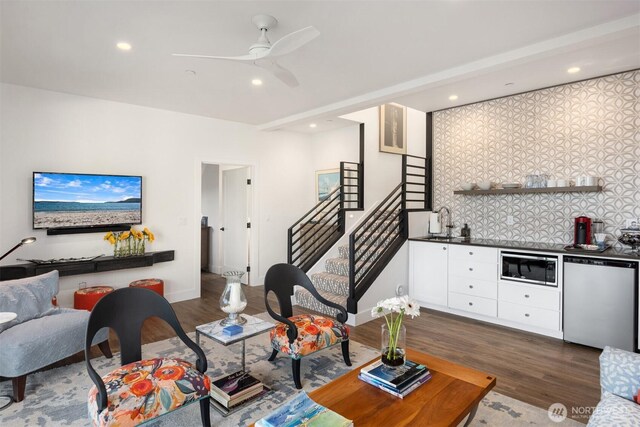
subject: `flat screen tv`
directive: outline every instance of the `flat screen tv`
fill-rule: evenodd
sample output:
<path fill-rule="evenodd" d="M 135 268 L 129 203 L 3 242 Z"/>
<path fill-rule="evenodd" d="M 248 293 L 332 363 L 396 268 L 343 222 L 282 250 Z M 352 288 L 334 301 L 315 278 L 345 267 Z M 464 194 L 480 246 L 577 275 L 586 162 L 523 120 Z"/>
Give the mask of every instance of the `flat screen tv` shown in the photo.
<path fill-rule="evenodd" d="M 33 229 L 75 229 L 142 224 L 142 176 L 133 176 L 35 172 L 33 176 Z"/>

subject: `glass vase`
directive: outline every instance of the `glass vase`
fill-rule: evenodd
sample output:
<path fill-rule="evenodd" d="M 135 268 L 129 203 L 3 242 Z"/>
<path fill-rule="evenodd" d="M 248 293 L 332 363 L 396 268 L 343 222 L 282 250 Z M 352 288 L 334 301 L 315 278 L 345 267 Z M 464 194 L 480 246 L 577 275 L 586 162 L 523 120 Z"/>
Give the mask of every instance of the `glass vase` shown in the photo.
<path fill-rule="evenodd" d="M 392 329 L 391 331 L 386 323 L 381 325 L 381 361 L 386 367 L 393 368 L 404 365 L 406 356 L 406 328 L 402 323 L 397 328 L 392 321 L 391 325 Z"/>
<path fill-rule="evenodd" d="M 220 306 L 223 311 L 228 314 L 226 318 L 222 320 L 220 324 L 223 326 L 234 325 L 240 325 L 246 323 L 246 319 L 239 315 L 246 307 L 247 301 L 243 291 L 240 279 L 245 273 L 241 271 L 231 271 L 223 273 L 223 275 L 226 279 L 226 286 L 220 298 Z"/>

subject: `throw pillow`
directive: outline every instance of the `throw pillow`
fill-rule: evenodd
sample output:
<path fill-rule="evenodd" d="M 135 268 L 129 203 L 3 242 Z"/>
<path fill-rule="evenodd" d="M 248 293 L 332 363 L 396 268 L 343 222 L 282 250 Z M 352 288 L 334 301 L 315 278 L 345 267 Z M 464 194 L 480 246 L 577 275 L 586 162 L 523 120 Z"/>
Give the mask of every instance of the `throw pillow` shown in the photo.
<path fill-rule="evenodd" d="M 37 276 L 14 280 L 0 282 L 0 312 L 13 312 L 17 314 L 17 318 L 8 323 L 0 324 L 0 332 L 18 324 L 34 319 L 48 315 L 58 309 L 52 304 L 52 300 L 59 290 L 59 276 L 58 271 L 54 271 Z"/>

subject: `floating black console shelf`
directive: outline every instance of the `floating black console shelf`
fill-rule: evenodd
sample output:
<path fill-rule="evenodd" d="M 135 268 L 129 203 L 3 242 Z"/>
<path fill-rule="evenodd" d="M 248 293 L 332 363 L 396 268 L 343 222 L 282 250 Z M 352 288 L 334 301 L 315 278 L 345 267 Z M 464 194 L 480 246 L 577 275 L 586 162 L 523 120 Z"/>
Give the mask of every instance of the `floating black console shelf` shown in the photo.
<path fill-rule="evenodd" d="M 30 263 L 2 266 L 0 268 L 0 280 L 10 280 L 34 276 L 58 269 L 60 276 L 67 276 L 135 268 L 151 266 L 156 263 L 174 261 L 174 250 L 167 251 L 149 252 L 142 256 L 138 256 L 118 258 L 111 256 L 105 256 L 89 261 L 57 263 L 58 264 L 34 264 Z"/>

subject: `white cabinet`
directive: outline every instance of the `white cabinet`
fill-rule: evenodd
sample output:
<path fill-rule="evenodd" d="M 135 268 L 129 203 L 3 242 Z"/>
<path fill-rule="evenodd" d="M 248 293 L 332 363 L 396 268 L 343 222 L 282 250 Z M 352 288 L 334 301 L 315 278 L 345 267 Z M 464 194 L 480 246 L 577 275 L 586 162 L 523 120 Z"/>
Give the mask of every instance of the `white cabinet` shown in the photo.
<path fill-rule="evenodd" d="M 554 288 L 499 280 L 499 249 L 495 247 L 476 246 L 452 243 L 442 243 L 431 241 L 410 241 L 409 294 L 414 299 L 432 309 L 555 337 L 562 338 L 562 287 Z"/>
<path fill-rule="evenodd" d="M 494 248 L 485 248 L 462 245 L 451 245 L 448 262 L 449 284 L 448 306 L 453 309 L 466 311 L 484 316 L 497 317 L 497 269 L 498 250 Z"/>
<path fill-rule="evenodd" d="M 410 241 L 410 263 L 409 286 L 409 295 L 413 298 L 420 302 L 438 305 L 447 307 L 448 285 L 448 253 L 449 245 L 435 242 L 418 242 Z"/>
<path fill-rule="evenodd" d="M 498 318 L 519 323 L 523 325 L 560 332 L 561 330 L 561 293 L 557 288 L 526 284 L 501 281 L 499 285 Z"/>

